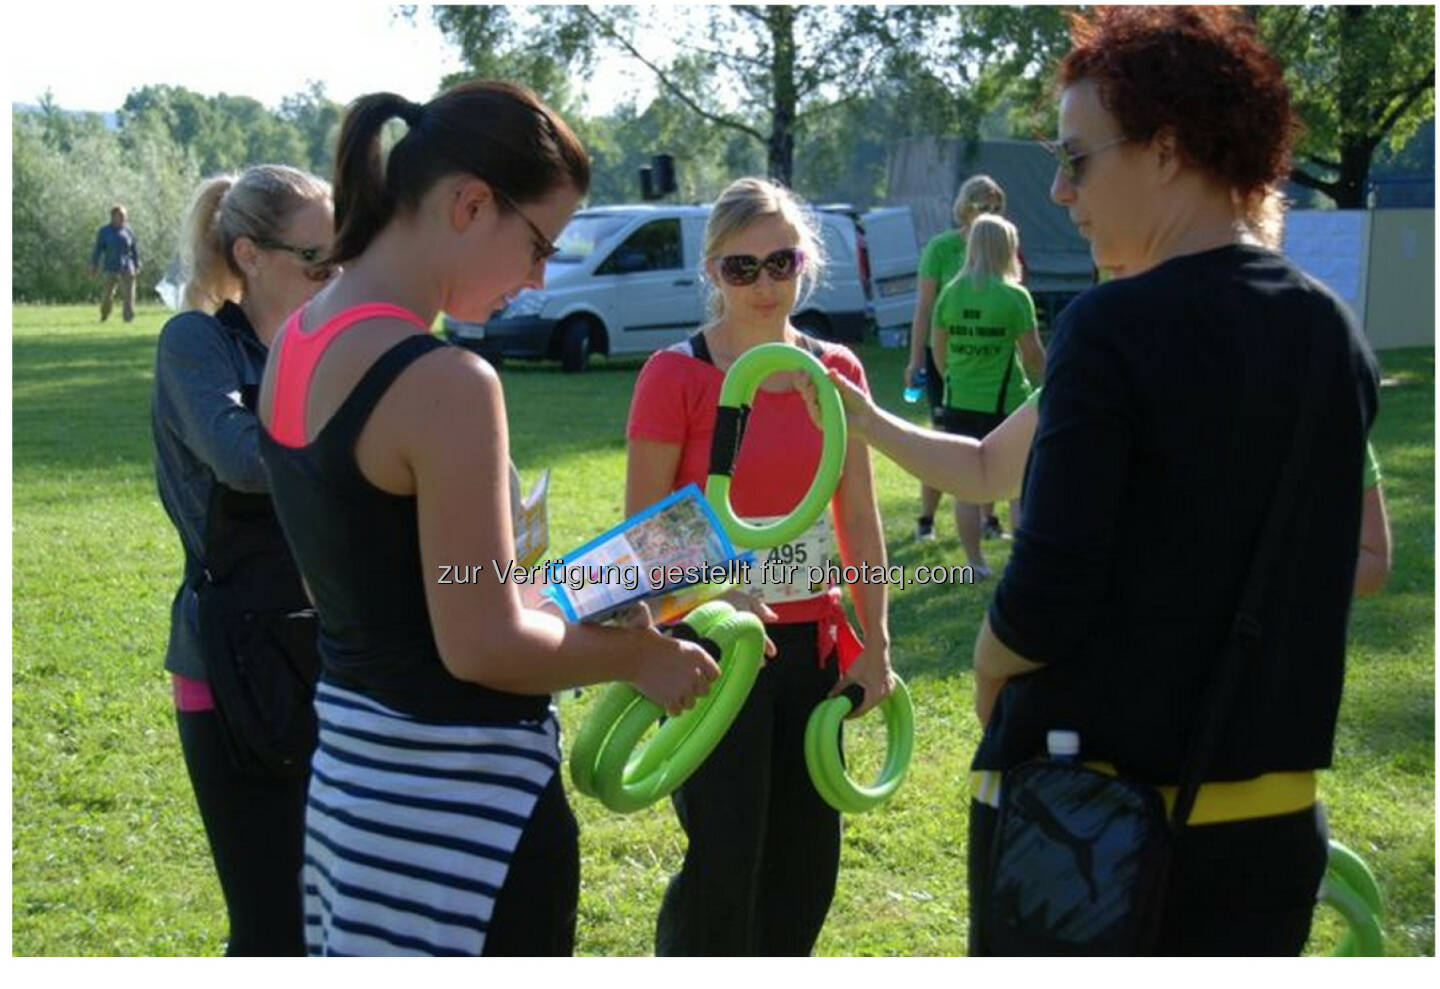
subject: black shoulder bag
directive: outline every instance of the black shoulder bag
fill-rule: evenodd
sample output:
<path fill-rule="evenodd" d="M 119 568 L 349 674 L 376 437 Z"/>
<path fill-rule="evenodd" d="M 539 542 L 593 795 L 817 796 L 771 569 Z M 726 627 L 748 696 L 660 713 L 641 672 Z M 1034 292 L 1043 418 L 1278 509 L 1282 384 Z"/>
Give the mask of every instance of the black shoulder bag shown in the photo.
<path fill-rule="evenodd" d="M 1003 772 L 979 934 L 986 953 L 998 955 L 1142 955 L 1155 951 L 1168 871 L 1176 841 L 1187 823 L 1244 669 L 1258 662 L 1263 629 L 1260 619 L 1269 578 L 1280 557 L 1281 541 L 1298 501 L 1302 469 L 1316 430 L 1325 366 L 1316 340 L 1309 348 L 1307 382 L 1295 428 L 1293 443 L 1271 501 L 1249 568 L 1230 636 L 1210 689 L 1200 729 L 1192 743 L 1172 812 L 1167 819 L 1161 793 L 1152 785 L 1102 773 L 1072 761 L 1036 760 Z"/>
<path fill-rule="evenodd" d="M 290 778 L 306 775 L 317 740 L 317 723 L 313 702 L 319 667 L 317 644 L 318 619 L 308 600 L 268 494 L 238 492 L 218 481 L 213 484 L 206 514 L 203 568 L 196 587 L 201 645 L 207 677 L 222 729 L 221 736 L 233 765 L 241 772 L 257 777 Z"/>

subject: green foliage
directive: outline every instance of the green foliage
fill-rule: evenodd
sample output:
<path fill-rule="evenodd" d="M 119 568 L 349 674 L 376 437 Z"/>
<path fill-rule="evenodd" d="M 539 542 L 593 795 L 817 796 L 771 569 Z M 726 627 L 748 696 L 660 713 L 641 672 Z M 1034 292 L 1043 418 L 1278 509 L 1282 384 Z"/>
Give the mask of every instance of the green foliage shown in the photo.
<path fill-rule="evenodd" d="M 93 309 L 18 307 L 14 319 L 14 503 L 12 952 L 17 955 L 214 955 L 222 951 L 226 916 L 177 740 L 163 661 L 170 601 L 181 571 L 180 548 L 154 494 L 148 417 L 154 342 L 164 314 L 152 305 L 130 325 L 96 326 Z M 1383 888 L 1388 953 L 1427 956 L 1434 953 L 1434 351 L 1385 352 L 1381 414 L 1372 437 L 1382 460 L 1395 546 L 1395 570 L 1385 591 L 1352 607 L 1348 669 L 1333 769 L 1321 775 L 1331 833 L 1370 862 Z M 909 587 L 891 596 L 893 660 L 912 691 L 916 709 L 916 752 L 908 781 L 884 808 L 846 819 L 838 890 L 816 950 L 825 955 L 957 955 L 965 952 L 967 767 L 979 735 L 973 714 L 970 651 L 990 586 Z M 595 361 L 586 375 L 560 375 L 551 367 L 511 361 L 502 370 L 513 457 L 527 482 L 550 466 L 552 552 L 569 550 L 623 517 L 624 419 L 639 361 Z M 571 792 L 581 831 L 582 880 L 577 948 L 582 955 L 640 955 L 653 951 L 654 920 L 667 878 L 679 866 L 685 840 L 667 803 L 623 817 Z M 875 480 L 891 561 L 906 566 L 952 564 L 962 559 L 945 501 L 933 543 L 916 544 L 910 536 L 919 486 L 884 457 L 875 457 Z M 911 414 L 899 395 L 904 352 L 865 345 L 858 349 L 880 404 Z M 847 729 L 847 749 L 861 775 L 878 765 L 882 740 L 866 721 Z M 565 738 L 571 738 L 599 690 L 559 697 Z M 1320 910 L 1309 951 L 1324 954 L 1339 938 L 1336 918 Z M 1002 567 L 1009 549 L 1000 546 L 991 564 Z"/>
<path fill-rule="evenodd" d="M 1397 151 L 1434 112 L 1434 61 L 1435 13 L 1434 6 L 1276 6 L 1254 8 L 1263 39 L 1284 64 L 1299 116 L 1304 123 L 1293 180 L 1330 196 L 1341 208 L 1364 208 L 1366 183 L 1374 153 L 1383 141 Z"/>
<path fill-rule="evenodd" d="M 271 112 L 253 98 L 222 94 L 210 98 L 181 87 L 165 85 L 146 86 L 130 92 L 119 112 L 122 140 L 131 141 L 134 134 L 161 129 L 179 146 L 195 152 L 203 175 L 237 171 L 249 165 L 264 163 L 289 164 L 327 175 L 342 108 L 325 98 L 323 85 L 312 82 L 307 90 L 284 99 L 280 112 Z"/>
<path fill-rule="evenodd" d="M 526 9 L 523 14 L 501 7 L 435 7 L 435 21 L 477 74 L 512 71 L 560 109 L 570 100 L 569 77 L 588 76 L 599 50 L 622 52 L 652 72 L 661 90 L 689 110 L 692 117 L 747 136 L 765 152 L 768 174 L 787 183 L 793 179 L 796 142 L 823 116 L 866 95 L 887 76 L 901 53 L 918 40 L 922 19 L 910 8 L 859 6 L 745 6 L 652 8 L 557 6 Z M 670 29 L 665 52 L 642 50 L 636 28 L 662 16 Z"/>
<path fill-rule="evenodd" d="M 298 130 L 305 147 L 306 158 L 313 173 L 327 177 L 331 174 L 335 148 L 337 144 L 344 107 L 327 98 L 323 82 L 311 81 L 307 89 L 282 99 L 278 116 Z"/>
<path fill-rule="evenodd" d="M 576 8 L 554 7 L 541 16 L 533 8 L 491 5 L 470 6 L 437 6 L 431 14 L 442 32 L 457 43 L 466 62 L 466 71 L 442 79 L 441 90 L 469 78 L 507 79 L 528 85 L 555 109 L 568 117 L 579 111 L 572 85 L 574 75 L 589 75 L 595 55 L 594 37 L 587 21 Z M 404 8 L 408 16 L 414 17 L 415 7 Z"/>

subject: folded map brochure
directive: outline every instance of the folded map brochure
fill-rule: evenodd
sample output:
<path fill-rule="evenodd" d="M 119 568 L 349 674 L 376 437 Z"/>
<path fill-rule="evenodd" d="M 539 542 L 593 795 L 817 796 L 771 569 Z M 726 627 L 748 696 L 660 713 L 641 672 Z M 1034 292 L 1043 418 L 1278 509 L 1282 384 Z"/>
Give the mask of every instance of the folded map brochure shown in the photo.
<path fill-rule="evenodd" d="M 602 622 L 613 618 L 635 602 L 647 602 L 656 623 L 674 620 L 691 608 L 741 582 L 754 560 L 753 552 L 737 550 L 724 531 L 714 511 L 695 484 L 689 484 L 561 558 L 530 567 L 528 573 L 509 575 L 518 583 L 525 580 L 521 601 L 534 608 L 547 596 L 570 621 Z"/>
<path fill-rule="evenodd" d="M 549 470 L 544 470 L 528 494 L 522 500 L 520 492 L 520 477 L 512 461 L 509 466 L 509 482 L 513 532 L 516 551 L 516 561 L 519 566 L 529 568 L 539 561 L 548 546 L 548 516 L 547 505 Z"/>

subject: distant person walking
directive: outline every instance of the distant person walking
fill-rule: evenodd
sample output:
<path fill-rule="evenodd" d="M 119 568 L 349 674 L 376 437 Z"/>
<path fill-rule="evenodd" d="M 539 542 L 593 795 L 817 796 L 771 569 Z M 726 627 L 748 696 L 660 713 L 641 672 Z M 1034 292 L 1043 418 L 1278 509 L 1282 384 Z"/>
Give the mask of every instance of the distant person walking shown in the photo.
<path fill-rule="evenodd" d="M 117 286 L 121 289 L 123 320 L 128 323 L 134 319 L 135 279 L 140 269 L 137 240 L 127 221 L 127 213 L 124 207 L 117 204 L 110 209 L 110 223 L 100 227 L 97 233 L 90 264 L 93 274 L 103 275 L 100 315 L 102 323 L 109 318 Z"/>

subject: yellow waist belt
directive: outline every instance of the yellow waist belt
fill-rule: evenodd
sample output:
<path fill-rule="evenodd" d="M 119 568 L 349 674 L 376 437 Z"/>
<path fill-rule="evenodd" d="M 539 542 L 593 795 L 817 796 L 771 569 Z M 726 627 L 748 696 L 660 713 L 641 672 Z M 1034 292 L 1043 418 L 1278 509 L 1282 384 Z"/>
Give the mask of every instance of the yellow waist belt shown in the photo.
<path fill-rule="evenodd" d="M 1203 783 L 1200 787 L 1188 823 L 1194 825 L 1219 823 L 1287 814 L 1306 809 L 1316 802 L 1316 780 L 1314 771 L 1268 773 L 1248 780 Z M 992 807 L 998 807 L 1002 774 L 998 771 L 984 770 L 970 772 L 970 788 L 973 799 Z M 1163 799 L 1168 813 L 1173 807 L 1179 787 L 1171 785 L 1156 786 Z M 1109 775 L 1117 775 L 1113 766 L 1107 763 L 1087 762 L 1084 766 Z"/>

